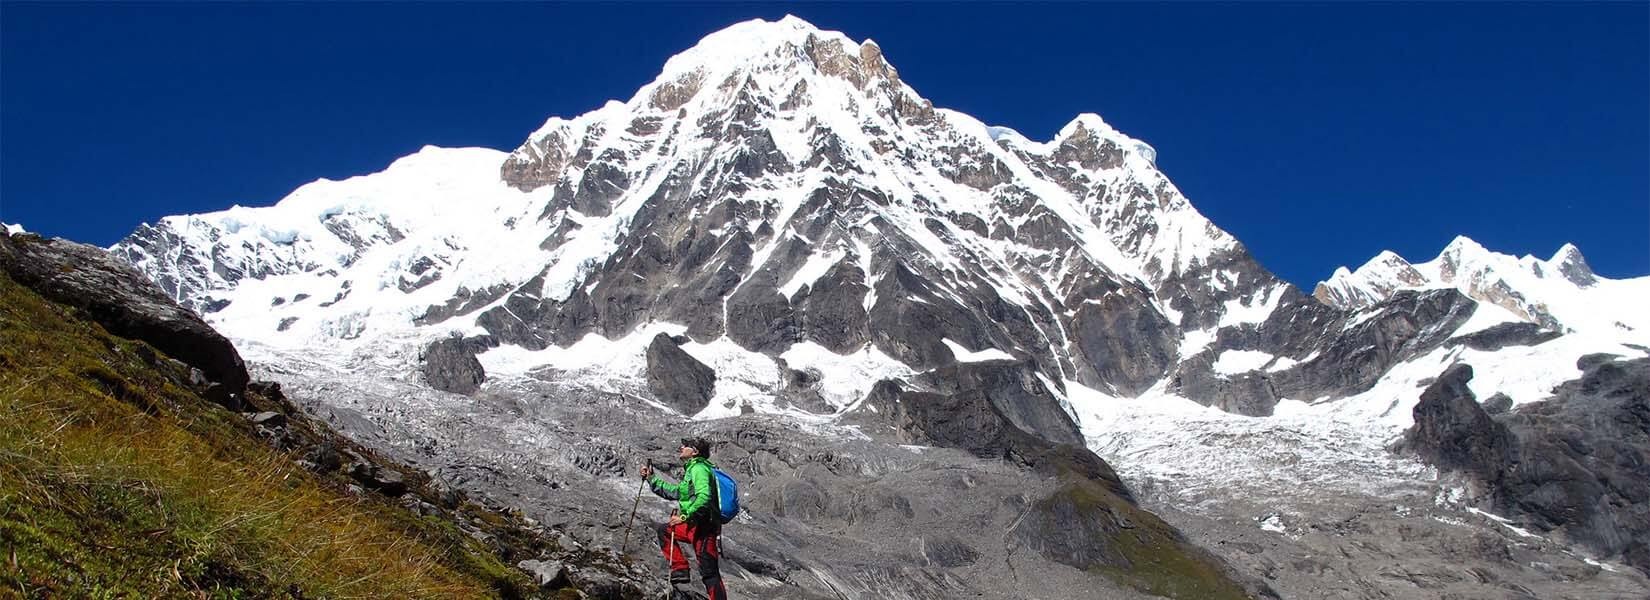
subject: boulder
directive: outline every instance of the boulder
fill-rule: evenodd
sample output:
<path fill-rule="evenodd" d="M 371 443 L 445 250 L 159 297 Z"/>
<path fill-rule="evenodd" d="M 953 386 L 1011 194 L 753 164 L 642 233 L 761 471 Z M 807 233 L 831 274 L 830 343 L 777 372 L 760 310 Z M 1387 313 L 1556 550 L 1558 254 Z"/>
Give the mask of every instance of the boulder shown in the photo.
<path fill-rule="evenodd" d="M 685 415 L 695 414 L 706 407 L 714 392 L 716 377 L 714 370 L 700 362 L 679 347 L 678 343 L 669 336 L 661 333 L 654 338 L 646 351 L 648 386 L 659 401 Z"/>
<path fill-rule="evenodd" d="M 1517 442 L 1505 426 L 1493 420 L 1480 406 L 1467 384 L 1472 377 L 1472 368 L 1464 363 L 1452 366 L 1421 394 L 1421 400 L 1413 410 L 1415 424 L 1406 434 L 1403 444 L 1429 462 L 1443 468 L 1466 472 L 1492 482 L 1501 480 L 1513 460 Z"/>
<path fill-rule="evenodd" d="M 432 343 L 425 351 L 423 357 L 423 372 L 427 383 L 434 388 L 458 394 L 470 394 L 477 391 L 486 378 L 485 370 L 476 357 L 474 346 L 457 337 L 449 337 Z"/>
<path fill-rule="evenodd" d="M 242 396 L 250 379 L 242 359 L 232 344 L 194 313 L 181 306 L 129 264 L 96 247 L 58 239 L 45 239 L 29 234 L 12 235 L 0 234 L 0 266 L 12 279 L 47 298 L 77 309 L 115 335 L 148 343 L 168 355 L 202 371 L 208 380 L 223 386 L 213 399 L 231 409 L 242 409 Z"/>
<path fill-rule="evenodd" d="M 547 560 L 525 560 L 518 562 L 517 566 L 532 576 L 536 584 L 547 590 L 555 590 L 571 586 L 566 566 L 559 562 Z"/>

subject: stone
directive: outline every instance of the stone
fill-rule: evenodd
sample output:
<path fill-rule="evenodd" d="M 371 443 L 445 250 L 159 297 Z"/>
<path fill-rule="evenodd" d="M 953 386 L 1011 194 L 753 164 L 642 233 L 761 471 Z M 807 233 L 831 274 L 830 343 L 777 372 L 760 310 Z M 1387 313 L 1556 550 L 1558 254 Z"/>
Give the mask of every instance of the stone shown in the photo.
<path fill-rule="evenodd" d="M 426 382 L 432 387 L 449 392 L 468 395 L 477 392 L 486 378 L 485 370 L 475 355 L 475 349 L 461 338 L 449 337 L 434 342 L 427 347 L 423 356 L 423 370 Z"/>
<path fill-rule="evenodd" d="M 1420 401 L 1413 410 L 1415 424 L 1406 434 L 1404 446 L 1432 463 L 1444 468 L 1467 472 L 1489 481 L 1500 481 L 1514 456 L 1516 441 L 1504 425 L 1493 420 L 1479 405 L 1466 383 L 1472 378 L 1472 368 L 1465 364 L 1456 364 L 1445 371 L 1435 383 L 1422 392 Z"/>
<path fill-rule="evenodd" d="M 287 423 L 287 419 L 286 415 L 275 412 L 259 412 L 249 416 L 251 424 L 273 428 L 285 427 Z"/>
<path fill-rule="evenodd" d="M 571 585 L 567 567 L 560 562 L 549 560 L 525 560 L 518 562 L 517 566 L 531 575 L 535 583 L 546 590 L 557 590 Z"/>
<path fill-rule="evenodd" d="M 241 407 L 239 397 L 251 379 L 241 358 L 232 344 L 194 313 L 173 301 L 166 293 L 129 264 L 99 248 L 59 239 L 44 239 L 37 236 L 0 234 L 0 268 L 17 282 L 54 301 L 84 310 L 87 315 L 117 336 L 146 342 L 168 355 L 202 371 L 207 379 L 223 386 L 211 399 L 236 411 Z"/>
<path fill-rule="evenodd" d="M 715 388 L 716 374 L 713 370 L 682 350 L 668 335 L 658 334 L 650 344 L 646 352 L 648 387 L 659 401 L 685 415 L 692 415 L 702 410 L 707 406 Z"/>
<path fill-rule="evenodd" d="M 1504 393 L 1498 392 L 1482 402 L 1482 407 L 1487 414 L 1496 415 L 1504 413 L 1510 410 L 1514 404 L 1512 399 Z"/>

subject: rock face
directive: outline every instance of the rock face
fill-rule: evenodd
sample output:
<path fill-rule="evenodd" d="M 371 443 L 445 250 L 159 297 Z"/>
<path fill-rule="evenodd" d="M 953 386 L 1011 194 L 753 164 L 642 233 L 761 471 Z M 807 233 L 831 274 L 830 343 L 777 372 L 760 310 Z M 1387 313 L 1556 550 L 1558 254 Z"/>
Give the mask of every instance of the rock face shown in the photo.
<path fill-rule="evenodd" d="M 236 349 L 195 314 L 173 302 L 144 275 L 102 249 L 59 239 L 45 239 L 29 234 L 0 234 L 0 265 L 11 278 L 47 298 L 86 311 L 87 316 L 116 335 L 142 341 L 202 371 L 210 381 L 219 385 L 216 400 L 238 410 L 239 398 L 251 379 Z"/>
<path fill-rule="evenodd" d="M 1589 355 L 1578 364 L 1585 375 L 1558 388 L 1553 399 L 1493 418 L 1478 405 L 1465 383 L 1471 378 L 1471 368 L 1461 364 L 1451 368 L 1424 392 L 1415 410 L 1415 424 L 1404 445 L 1438 467 L 1468 473 L 1486 486 L 1496 511 L 1526 519 L 1539 531 L 1555 533 L 1606 556 L 1615 556 L 1650 574 L 1650 483 L 1650 359 L 1619 360 L 1607 355 Z"/>
<path fill-rule="evenodd" d="M 716 372 L 681 349 L 677 341 L 665 334 L 659 334 L 649 345 L 646 354 L 648 387 L 661 402 L 683 414 L 689 415 L 697 413 L 706 407 L 715 389 Z"/>
<path fill-rule="evenodd" d="M 446 338 L 433 343 L 426 349 L 423 358 L 423 370 L 426 382 L 433 388 L 460 394 L 469 394 L 478 390 L 486 378 L 485 370 L 476 357 L 473 345 L 460 338 Z"/>
<path fill-rule="evenodd" d="M 1472 378 L 1472 368 L 1464 363 L 1450 368 L 1422 393 L 1421 400 L 1413 410 L 1415 423 L 1406 440 L 1407 446 L 1430 462 L 1444 468 L 1468 472 L 1489 482 L 1500 482 L 1515 459 L 1516 441 L 1504 425 L 1493 420 L 1478 403 L 1466 383 Z"/>
<path fill-rule="evenodd" d="M 1582 377 L 1555 390 L 1553 399 L 1510 413 L 1500 418 L 1521 442 L 1519 465 L 1498 485 L 1498 504 L 1517 514 L 1529 515 L 1540 530 L 1556 532 L 1608 556 L 1621 556 L 1624 561 L 1650 574 L 1650 461 L 1650 359 L 1620 360 L 1610 356 L 1590 355 L 1576 365 L 1585 371 Z"/>

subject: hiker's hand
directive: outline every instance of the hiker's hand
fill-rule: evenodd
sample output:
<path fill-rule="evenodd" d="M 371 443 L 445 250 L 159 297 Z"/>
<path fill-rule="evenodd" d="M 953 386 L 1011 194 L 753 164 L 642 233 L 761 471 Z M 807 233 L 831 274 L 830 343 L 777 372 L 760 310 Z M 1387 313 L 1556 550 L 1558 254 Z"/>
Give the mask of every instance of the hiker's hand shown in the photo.
<path fill-rule="evenodd" d="M 672 514 L 669 520 L 669 525 L 673 526 L 685 523 L 680 514 Z"/>
<path fill-rule="evenodd" d="M 652 469 L 650 464 L 645 464 L 640 467 L 639 473 L 644 479 L 649 477 L 652 473 Z"/>

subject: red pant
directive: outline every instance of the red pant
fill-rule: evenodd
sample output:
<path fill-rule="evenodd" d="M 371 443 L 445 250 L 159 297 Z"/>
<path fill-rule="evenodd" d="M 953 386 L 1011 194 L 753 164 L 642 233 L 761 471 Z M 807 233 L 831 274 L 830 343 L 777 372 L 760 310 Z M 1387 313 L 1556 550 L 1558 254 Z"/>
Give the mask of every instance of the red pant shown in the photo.
<path fill-rule="evenodd" d="M 683 542 L 691 544 L 707 594 L 708 600 L 726 600 L 727 594 L 719 572 L 719 526 L 695 526 L 684 522 L 673 526 L 658 525 L 659 542 L 670 565 L 672 583 L 683 583 L 690 580 L 690 567 L 679 546 Z"/>

